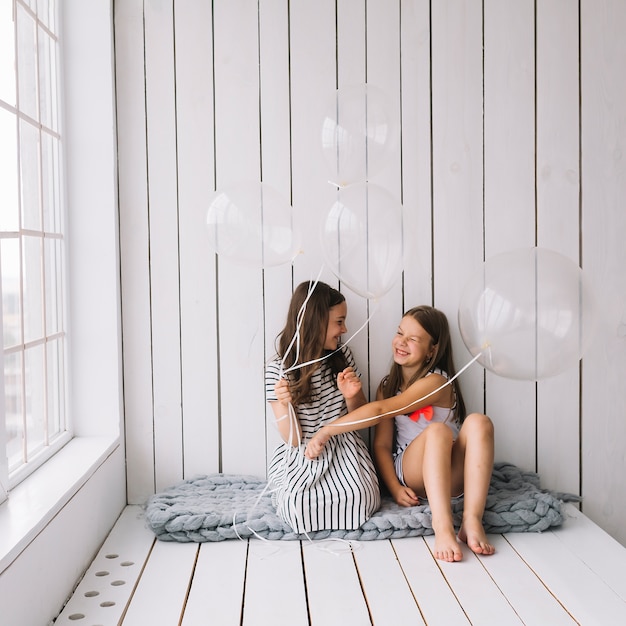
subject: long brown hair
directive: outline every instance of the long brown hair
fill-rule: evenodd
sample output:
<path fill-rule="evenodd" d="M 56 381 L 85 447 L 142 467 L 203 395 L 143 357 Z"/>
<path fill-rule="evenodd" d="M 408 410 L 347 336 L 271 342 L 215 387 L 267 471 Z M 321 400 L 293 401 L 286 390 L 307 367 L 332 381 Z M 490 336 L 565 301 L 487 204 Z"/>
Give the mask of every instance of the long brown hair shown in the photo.
<path fill-rule="evenodd" d="M 422 366 L 408 382 L 407 387 L 417 380 L 438 368 L 446 373 L 448 377 L 452 378 L 456 372 L 454 364 L 452 346 L 448 321 L 444 313 L 434 307 L 423 305 L 409 309 L 402 317 L 411 316 L 427 332 L 431 339 L 431 345 L 435 347 L 434 353 L 431 359 Z M 381 382 L 379 389 L 385 399 L 398 393 L 403 382 L 401 366 L 393 361 L 389 373 Z M 465 405 L 457 378 L 451 383 L 456 399 L 456 410 L 457 416 L 461 422 L 465 419 L 466 413 Z"/>
<path fill-rule="evenodd" d="M 286 371 L 297 363 L 306 363 L 320 358 L 326 354 L 331 354 L 323 361 L 328 364 L 334 381 L 336 384 L 336 375 L 348 366 L 345 356 L 340 350 L 331 353 L 324 349 L 330 309 L 345 301 L 345 297 L 337 290 L 322 282 L 306 281 L 296 286 L 289 307 L 285 326 L 277 338 L 277 352 Z M 318 362 L 294 369 L 289 372 L 290 389 L 294 405 L 311 400 L 311 377 L 320 366 Z M 292 339 L 299 333 L 299 344 Z M 306 306 L 303 313 L 301 311 L 306 300 Z M 303 316 L 299 324 L 299 316 Z"/>

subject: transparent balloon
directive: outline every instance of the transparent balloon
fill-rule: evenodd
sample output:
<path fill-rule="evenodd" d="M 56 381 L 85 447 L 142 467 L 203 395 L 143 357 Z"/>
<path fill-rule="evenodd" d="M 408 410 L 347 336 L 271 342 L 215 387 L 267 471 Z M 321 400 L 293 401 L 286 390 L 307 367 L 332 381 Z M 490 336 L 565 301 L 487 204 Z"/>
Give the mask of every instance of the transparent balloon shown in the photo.
<path fill-rule="evenodd" d="M 458 314 L 459 327 L 464 343 L 474 357 L 484 350 L 478 361 L 487 369 L 503 377 L 524 380 L 540 380 L 554 376 L 574 366 L 582 357 L 592 338 L 596 324 L 596 307 L 593 292 L 579 265 L 555 251 L 539 248 L 527 248 L 499 254 L 486 261 L 481 269 L 469 281 L 461 297 Z"/>
<path fill-rule="evenodd" d="M 239 264 L 261 268 L 275 266 L 291 262 L 300 250 L 301 238 L 294 227 L 293 210 L 289 202 L 273 187 L 265 183 L 250 181 L 243 181 L 217 190 L 211 200 L 206 219 L 209 236 L 209 244 L 216 253 Z"/>
<path fill-rule="evenodd" d="M 401 275 L 402 269 L 402 205 L 382 187 L 368 183 L 359 183 L 337 190 L 337 196 L 322 225 L 321 239 L 324 256 L 327 264 L 340 281 L 358 294 L 369 299 L 377 299 L 389 291 Z"/>
<path fill-rule="evenodd" d="M 389 155 L 397 144 L 398 134 L 398 125 L 391 112 L 392 108 L 384 91 L 368 83 L 343 87 L 337 90 L 328 104 L 322 126 L 322 145 L 324 154 L 330 169 L 330 180 L 338 186 L 344 186 L 357 182 L 364 182 L 383 168 L 389 160 Z"/>

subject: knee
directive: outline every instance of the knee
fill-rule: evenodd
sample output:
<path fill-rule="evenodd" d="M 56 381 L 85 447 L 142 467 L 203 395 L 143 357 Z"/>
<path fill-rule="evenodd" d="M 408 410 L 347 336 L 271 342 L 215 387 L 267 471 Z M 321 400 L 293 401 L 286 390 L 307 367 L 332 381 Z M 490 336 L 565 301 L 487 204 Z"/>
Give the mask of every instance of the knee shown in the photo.
<path fill-rule="evenodd" d="M 429 440 L 436 440 L 440 442 L 448 442 L 451 446 L 453 442 L 453 433 L 449 426 L 441 422 L 433 422 L 427 426 L 423 434 L 426 434 Z"/>
<path fill-rule="evenodd" d="M 476 433 L 491 437 L 494 437 L 494 426 L 492 420 L 487 415 L 478 413 L 473 413 L 466 416 L 462 426 L 466 430 L 471 430 Z"/>

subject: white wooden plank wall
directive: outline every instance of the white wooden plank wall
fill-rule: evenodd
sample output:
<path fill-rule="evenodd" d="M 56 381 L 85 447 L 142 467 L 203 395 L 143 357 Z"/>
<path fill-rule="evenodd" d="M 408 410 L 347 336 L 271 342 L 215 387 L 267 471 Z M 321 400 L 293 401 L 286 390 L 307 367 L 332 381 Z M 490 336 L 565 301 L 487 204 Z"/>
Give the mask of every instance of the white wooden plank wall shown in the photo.
<path fill-rule="evenodd" d="M 263 386 L 264 362 L 271 357 L 294 284 L 317 276 L 337 286 L 338 280 L 322 263 L 319 224 L 336 196 L 321 148 L 321 116 L 336 87 L 367 82 L 386 91 L 402 138 L 386 167 L 372 178 L 403 203 L 404 275 L 378 303 L 370 302 L 346 288 L 349 332 L 374 317 L 352 344 L 370 395 L 389 365 L 389 344 L 403 309 L 430 302 L 447 313 L 455 331 L 454 347 L 459 368 L 470 359 L 456 329 L 458 302 L 467 279 L 493 254 L 534 244 L 559 251 L 582 265 L 600 295 L 601 324 L 594 346 L 580 366 L 540 383 L 507 380 L 473 366 L 461 378 L 469 409 L 488 412 L 496 423 L 497 457 L 540 472 L 545 487 L 583 494 L 583 511 L 625 544 L 626 471 L 626 272 L 626 168 L 626 89 L 621 71 L 626 63 L 626 5 L 620 0 L 340 0 L 213 0 L 127 0 L 114 4 L 117 85 L 128 499 L 133 504 L 186 476 L 219 471 L 262 475 L 278 436 L 267 417 Z M 292 264 L 266 269 L 243 266 L 209 252 L 204 223 L 210 195 L 214 188 L 245 179 L 268 182 L 292 202 L 295 227 L 303 232 L 302 252 Z"/>

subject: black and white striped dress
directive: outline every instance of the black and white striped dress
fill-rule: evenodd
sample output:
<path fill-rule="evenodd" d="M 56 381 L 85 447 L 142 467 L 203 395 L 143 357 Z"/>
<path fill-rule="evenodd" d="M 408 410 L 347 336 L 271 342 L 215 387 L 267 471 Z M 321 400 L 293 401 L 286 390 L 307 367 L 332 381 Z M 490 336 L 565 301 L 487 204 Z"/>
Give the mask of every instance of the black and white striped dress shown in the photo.
<path fill-rule="evenodd" d="M 268 479 L 273 490 L 273 499 L 278 515 L 298 533 L 325 530 L 357 529 L 380 507 L 380 493 L 377 475 L 369 452 L 361 436 L 356 432 L 341 433 L 332 437 L 317 459 L 309 460 L 304 455 L 306 444 L 321 426 L 338 418 L 347 412 L 345 400 L 337 388 L 326 362 L 322 361 L 319 368 L 312 377 L 312 401 L 296 407 L 302 430 L 302 442 L 297 448 L 284 443 L 277 447 L 269 464 Z M 274 386 L 279 379 L 280 360 L 276 359 L 268 365 L 265 378 L 267 401 L 276 401 Z M 348 347 L 344 345 L 343 350 L 349 365 L 357 371 L 354 359 Z"/>

